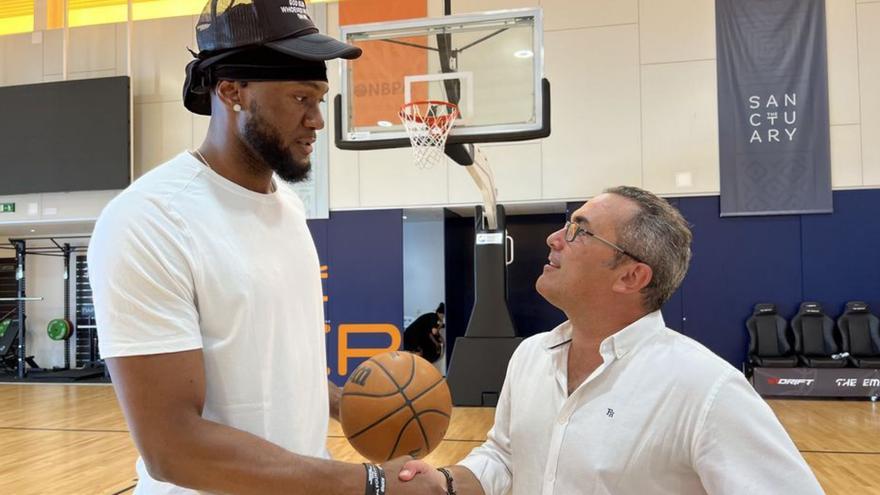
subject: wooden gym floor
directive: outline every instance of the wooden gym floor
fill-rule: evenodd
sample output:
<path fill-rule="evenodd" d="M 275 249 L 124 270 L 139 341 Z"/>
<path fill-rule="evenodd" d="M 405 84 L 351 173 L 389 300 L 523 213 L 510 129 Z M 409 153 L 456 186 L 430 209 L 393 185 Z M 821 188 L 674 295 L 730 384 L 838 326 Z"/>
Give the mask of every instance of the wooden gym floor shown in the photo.
<path fill-rule="evenodd" d="M 0 494 L 28 495 L 33 494 L 130 494 L 136 482 L 134 464 L 137 454 L 110 385 L 20 385 L 0 384 Z M 769 402 L 829 495 L 880 494 L 880 405 L 864 401 L 833 401 L 775 400 Z M 445 441 L 426 460 L 437 465 L 455 462 L 480 443 L 491 425 L 493 410 L 480 408 L 456 408 Z M 338 424 L 332 424 L 328 438 L 328 447 L 334 458 L 356 462 L 362 459 L 346 444 Z"/>

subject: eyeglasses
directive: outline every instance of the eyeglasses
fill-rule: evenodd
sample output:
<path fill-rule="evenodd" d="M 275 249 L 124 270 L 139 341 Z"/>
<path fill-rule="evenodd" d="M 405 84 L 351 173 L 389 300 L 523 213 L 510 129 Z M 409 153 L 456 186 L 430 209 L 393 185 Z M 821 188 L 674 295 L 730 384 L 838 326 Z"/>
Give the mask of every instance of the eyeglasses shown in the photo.
<path fill-rule="evenodd" d="M 641 263 L 647 264 L 646 262 L 616 244 L 593 233 L 585 229 L 578 224 L 570 221 L 567 221 L 564 228 L 564 237 L 565 241 L 571 243 L 580 235 L 585 235 L 595 239 L 605 244 L 621 254 L 628 256 L 634 260 Z"/>

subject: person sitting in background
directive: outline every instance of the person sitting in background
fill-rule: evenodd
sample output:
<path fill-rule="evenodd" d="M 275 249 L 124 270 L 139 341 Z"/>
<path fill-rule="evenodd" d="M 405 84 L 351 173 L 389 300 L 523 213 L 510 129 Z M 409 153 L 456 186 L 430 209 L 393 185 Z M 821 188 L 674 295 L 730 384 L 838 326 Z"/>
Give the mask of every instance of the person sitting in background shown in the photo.
<path fill-rule="evenodd" d="M 404 350 L 420 356 L 432 363 L 436 362 L 441 357 L 444 342 L 441 331 L 445 326 L 444 322 L 445 312 L 445 304 L 441 302 L 434 312 L 421 315 L 408 326 L 404 333 Z"/>

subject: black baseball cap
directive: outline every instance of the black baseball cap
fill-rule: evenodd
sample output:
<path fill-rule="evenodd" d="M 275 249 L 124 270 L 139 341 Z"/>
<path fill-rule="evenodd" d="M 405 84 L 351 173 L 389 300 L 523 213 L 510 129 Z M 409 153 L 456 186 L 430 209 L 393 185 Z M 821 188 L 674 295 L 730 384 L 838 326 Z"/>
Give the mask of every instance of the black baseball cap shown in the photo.
<path fill-rule="evenodd" d="M 209 0 L 196 25 L 197 42 L 200 51 L 194 60 L 187 65 L 183 94 L 184 106 L 193 113 L 211 116 L 211 102 L 210 93 L 213 77 L 224 64 L 247 64 L 246 80 L 292 80 L 317 74 L 326 82 L 326 68 L 324 61 L 337 58 L 353 59 L 361 56 L 361 49 L 319 33 L 309 15 L 304 0 Z M 235 75 L 240 77 L 244 75 L 240 69 Z"/>
<path fill-rule="evenodd" d="M 310 17 L 304 0 L 210 0 L 205 7 L 196 25 L 197 40 L 200 51 L 213 53 L 253 46 L 265 46 L 300 59 L 315 61 L 323 61 L 338 58 L 352 59 L 361 56 L 361 49 L 320 33 Z"/>

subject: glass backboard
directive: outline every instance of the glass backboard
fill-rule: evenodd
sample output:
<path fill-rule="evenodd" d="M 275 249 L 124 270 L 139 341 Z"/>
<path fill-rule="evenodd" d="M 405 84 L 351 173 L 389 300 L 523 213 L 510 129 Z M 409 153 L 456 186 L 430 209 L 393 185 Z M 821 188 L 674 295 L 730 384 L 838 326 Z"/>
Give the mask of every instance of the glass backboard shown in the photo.
<path fill-rule="evenodd" d="M 424 100 L 440 100 L 457 104 L 460 112 L 447 142 L 451 144 L 511 141 L 544 137 L 549 134 L 549 85 L 543 78 L 543 35 L 541 9 L 509 10 L 421 19 L 343 26 L 340 34 L 344 41 L 362 48 L 364 53 L 358 60 L 341 60 L 341 93 L 336 99 L 336 145 L 344 149 L 372 149 L 410 146 L 398 114 L 403 103 Z"/>

